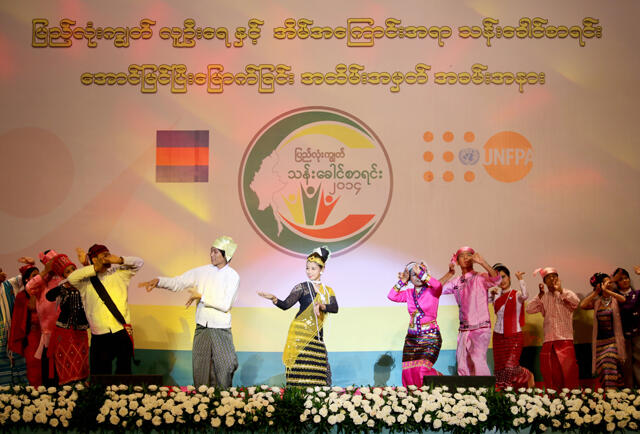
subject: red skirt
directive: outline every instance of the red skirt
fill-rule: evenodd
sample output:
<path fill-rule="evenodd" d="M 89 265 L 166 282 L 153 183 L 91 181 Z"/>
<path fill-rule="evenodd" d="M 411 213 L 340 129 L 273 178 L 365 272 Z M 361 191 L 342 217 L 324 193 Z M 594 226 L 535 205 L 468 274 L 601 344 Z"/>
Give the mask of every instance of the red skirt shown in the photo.
<path fill-rule="evenodd" d="M 88 378 L 89 374 L 89 354 L 88 335 L 87 330 L 78 330 L 56 327 L 51 337 L 48 352 L 52 364 L 55 363 L 55 367 L 59 378 L 59 384 L 63 384 Z"/>
<path fill-rule="evenodd" d="M 493 332 L 493 339 L 494 371 L 496 379 L 496 389 L 500 390 L 510 386 L 515 388 L 526 387 L 533 374 L 525 368 L 519 365 L 519 362 L 523 347 L 523 333 L 519 332 L 513 335 L 506 335 Z"/>
<path fill-rule="evenodd" d="M 27 343 L 24 349 L 24 354 L 27 370 L 27 378 L 30 385 L 34 387 L 40 386 L 43 384 L 42 373 L 42 361 L 35 358 L 35 354 L 39 346 L 41 338 L 41 330 L 38 322 L 33 321 L 31 324 L 30 330 L 27 336 Z"/>

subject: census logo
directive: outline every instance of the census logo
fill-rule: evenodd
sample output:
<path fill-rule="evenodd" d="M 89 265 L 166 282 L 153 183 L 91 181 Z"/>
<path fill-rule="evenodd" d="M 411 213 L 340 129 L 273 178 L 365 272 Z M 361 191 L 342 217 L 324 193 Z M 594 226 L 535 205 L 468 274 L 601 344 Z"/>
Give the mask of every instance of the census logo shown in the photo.
<path fill-rule="evenodd" d="M 502 182 L 509 183 L 518 181 L 524 178 L 530 171 L 533 165 L 533 151 L 530 143 L 525 137 L 518 133 L 510 131 L 504 131 L 494 135 L 488 140 L 484 146 L 484 158 L 483 165 L 488 174 L 495 179 Z"/>
<path fill-rule="evenodd" d="M 239 173 L 239 191 L 244 213 L 254 229 L 267 243 L 284 252 L 298 256 L 305 255 L 319 245 L 327 245 L 336 254 L 341 254 L 362 243 L 373 234 L 384 218 L 392 196 L 393 178 L 390 162 L 386 151 L 376 134 L 360 120 L 346 112 L 326 107 L 304 107 L 284 113 L 269 122 L 256 134 L 244 154 Z"/>

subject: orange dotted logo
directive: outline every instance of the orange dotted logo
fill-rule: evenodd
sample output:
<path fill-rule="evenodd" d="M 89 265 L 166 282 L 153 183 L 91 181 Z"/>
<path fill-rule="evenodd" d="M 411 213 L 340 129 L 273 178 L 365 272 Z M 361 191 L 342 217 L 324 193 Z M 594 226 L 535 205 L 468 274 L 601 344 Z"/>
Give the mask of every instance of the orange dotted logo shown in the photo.
<path fill-rule="evenodd" d="M 429 170 L 423 173 L 423 180 L 430 183 L 437 179 L 450 183 L 457 179 L 471 184 L 479 177 L 475 168 L 482 165 L 488 174 L 497 181 L 509 183 L 521 180 L 530 172 L 533 165 L 533 153 L 532 146 L 526 138 L 517 132 L 506 131 L 493 134 L 481 149 L 475 142 L 477 138 L 476 133 L 469 131 L 461 133 L 447 130 L 439 133 L 430 131 L 423 132 L 423 141 L 428 144 L 422 155 L 423 160 L 429 164 Z"/>
<path fill-rule="evenodd" d="M 425 131 L 422 137 L 424 142 L 428 143 L 429 147 L 422 155 L 423 160 L 431 165 L 437 167 L 439 163 L 436 156 L 441 155 L 441 161 L 446 164 L 447 169 L 435 173 L 431 170 L 424 172 L 423 177 L 424 181 L 430 183 L 437 179 L 450 183 L 456 179 L 463 179 L 467 182 L 473 182 L 476 178 L 475 172 L 467 169 L 464 173 L 456 171 L 456 155 L 463 165 L 469 166 L 477 163 L 479 159 L 479 151 L 474 149 L 468 148 L 462 150 L 458 149 L 462 140 L 468 144 L 475 141 L 476 136 L 473 132 L 467 131 L 462 134 L 458 134 L 448 130 L 440 133 L 436 133 L 431 131 Z M 442 145 L 444 149 L 438 149 L 438 145 Z"/>
<path fill-rule="evenodd" d="M 484 146 L 484 167 L 488 174 L 495 179 L 502 182 L 509 183 L 521 180 L 529 173 L 533 165 L 533 156 L 531 144 L 525 137 L 518 133 L 510 131 L 505 131 L 496 134 L 489 139 Z"/>

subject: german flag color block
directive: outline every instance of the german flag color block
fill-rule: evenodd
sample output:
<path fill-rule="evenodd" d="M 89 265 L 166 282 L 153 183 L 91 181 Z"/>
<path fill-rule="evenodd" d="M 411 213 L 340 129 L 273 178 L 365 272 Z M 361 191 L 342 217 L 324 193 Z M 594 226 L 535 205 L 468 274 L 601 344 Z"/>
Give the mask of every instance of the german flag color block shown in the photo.
<path fill-rule="evenodd" d="M 158 130 L 156 141 L 156 182 L 208 182 L 209 160 L 209 131 L 205 130 Z"/>

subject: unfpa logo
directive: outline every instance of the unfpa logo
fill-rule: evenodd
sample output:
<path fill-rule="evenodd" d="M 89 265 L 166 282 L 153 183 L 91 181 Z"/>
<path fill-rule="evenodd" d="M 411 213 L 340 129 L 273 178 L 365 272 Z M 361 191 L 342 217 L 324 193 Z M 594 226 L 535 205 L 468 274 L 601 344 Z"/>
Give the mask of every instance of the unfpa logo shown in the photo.
<path fill-rule="evenodd" d="M 515 132 L 508 131 L 498 133 L 491 137 L 484 146 L 484 167 L 488 174 L 498 181 L 509 183 L 521 180 L 529 173 L 533 165 L 533 158 L 531 145 L 525 137 Z"/>
<path fill-rule="evenodd" d="M 518 133 L 510 131 L 499 132 L 488 139 L 482 148 L 475 146 L 476 136 L 474 132 L 468 131 L 461 135 L 462 140 L 457 140 L 456 134 L 450 131 L 443 132 L 441 144 L 434 140 L 436 136 L 428 130 L 423 136 L 424 141 L 430 144 L 430 148 L 423 154 L 423 160 L 430 164 L 430 169 L 423 174 L 423 179 L 428 183 L 440 178 L 445 182 L 450 182 L 461 178 L 468 182 L 473 182 L 477 179 L 475 167 L 479 162 L 488 174 L 497 181 L 509 183 L 521 180 L 530 172 L 533 165 L 533 153 L 531 145 L 525 137 Z M 442 162 L 434 157 L 441 152 Z M 455 154 L 458 158 L 456 163 Z"/>

